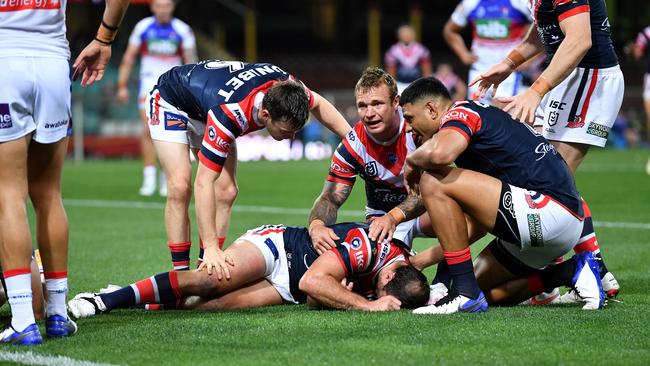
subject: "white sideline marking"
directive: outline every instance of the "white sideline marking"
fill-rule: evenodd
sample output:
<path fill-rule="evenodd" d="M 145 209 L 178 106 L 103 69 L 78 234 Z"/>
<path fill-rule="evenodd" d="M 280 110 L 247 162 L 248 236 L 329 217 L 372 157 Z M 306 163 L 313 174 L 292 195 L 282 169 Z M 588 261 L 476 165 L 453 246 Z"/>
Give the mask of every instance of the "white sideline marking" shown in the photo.
<path fill-rule="evenodd" d="M 87 199 L 64 199 L 65 206 L 84 207 L 107 208 L 124 208 L 147 209 L 164 209 L 164 203 L 158 202 L 128 201 L 123 201 Z M 308 215 L 311 209 L 301 208 L 292 208 L 268 206 L 240 205 L 236 205 L 232 208 L 234 212 L 250 212 L 274 214 L 295 215 Z M 599 227 L 650 230 L 650 223 L 594 221 L 594 225 Z M 339 216 L 360 219 L 364 217 L 365 212 L 361 210 L 339 210 Z"/>
<path fill-rule="evenodd" d="M 113 364 L 99 363 L 74 359 L 63 356 L 56 356 L 37 354 L 30 351 L 26 352 L 16 352 L 0 351 L 0 361 L 7 361 L 25 365 L 61 366 L 118 366 Z"/>

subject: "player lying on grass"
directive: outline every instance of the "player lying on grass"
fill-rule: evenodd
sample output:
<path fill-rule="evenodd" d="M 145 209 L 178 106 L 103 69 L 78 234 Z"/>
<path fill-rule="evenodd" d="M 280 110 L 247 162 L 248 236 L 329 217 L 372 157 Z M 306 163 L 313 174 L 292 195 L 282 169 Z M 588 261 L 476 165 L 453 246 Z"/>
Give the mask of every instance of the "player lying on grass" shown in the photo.
<path fill-rule="evenodd" d="M 440 81 L 434 78 L 424 78 L 412 83 L 401 96 L 404 118 L 412 129 L 426 141 L 407 157 L 406 181 L 411 190 L 420 192 L 447 262 L 452 283 L 449 295 L 435 304 L 415 311 L 422 314 L 486 311 L 488 299 L 499 303 L 498 293 L 491 290 L 506 287 L 514 280 L 529 277 L 528 286 L 517 294 L 517 303 L 543 291 L 563 285 L 573 287 L 585 303 L 583 309 L 597 309 L 603 306 L 604 298 L 596 260 L 590 252 L 580 253 L 564 264 L 546 267 L 556 258 L 568 253 L 577 242 L 583 227 L 582 202 L 570 170 L 562 158 L 548 141 L 527 125 L 511 118 L 507 113 L 493 107 L 470 101 L 452 102 L 448 91 Z M 479 282 L 475 276 L 469 245 L 466 215 L 496 237 L 476 263 L 480 265 L 487 264 L 485 271 L 478 267 Z M 482 290 L 488 294 L 487 300 Z"/>
<path fill-rule="evenodd" d="M 69 312 L 76 318 L 87 317 L 120 308 L 127 308 L 142 304 L 163 304 L 165 308 L 219 310 L 260 307 L 269 305 L 307 303 L 314 306 L 342 309 L 356 309 L 366 311 L 382 311 L 423 306 L 430 296 L 426 276 L 409 264 L 409 249 L 397 239 L 378 243 L 369 239 L 367 233 L 367 224 L 333 224 L 332 228 L 341 239 L 337 241 L 337 247 L 320 255 L 314 250 L 307 228 L 296 228 L 279 225 L 260 227 L 249 231 L 238 239 L 223 252 L 228 266 L 208 270 L 166 272 L 142 280 L 113 292 L 100 294 L 80 293 L 68 303 Z"/>

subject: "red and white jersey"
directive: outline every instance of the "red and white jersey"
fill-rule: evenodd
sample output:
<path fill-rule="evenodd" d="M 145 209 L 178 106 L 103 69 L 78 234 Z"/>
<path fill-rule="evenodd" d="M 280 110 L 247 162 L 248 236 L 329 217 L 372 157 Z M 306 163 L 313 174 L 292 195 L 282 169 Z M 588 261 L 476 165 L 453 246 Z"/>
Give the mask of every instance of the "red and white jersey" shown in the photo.
<path fill-rule="evenodd" d="M 141 59 L 140 74 L 141 77 L 157 77 L 172 67 L 183 64 L 183 51 L 196 48 L 196 44 L 195 37 L 190 27 L 184 22 L 176 18 L 172 18 L 171 22 L 166 24 L 158 23 L 153 15 L 141 20 L 136 25 L 129 38 L 129 44 L 140 48 Z"/>
<path fill-rule="evenodd" d="M 646 73 L 650 73 L 650 59 L 648 56 L 650 53 L 650 25 L 641 31 L 637 36 L 635 44 L 636 44 L 636 47 L 640 49 L 644 57 L 646 57 Z"/>
<path fill-rule="evenodd" d="M 380 243 L 370 240 L 366 231 L 362 228 L 356 228 L 349 231 L 341 243 L 333 251 L 338 257 L 345 271 L 345 275 L 350 281 L 355 283 L 354 287 L 354 291 L 367 297 L 372 297 L 374 294 L 374 285 L 375 279 L 381 269 L 397 261 L 404 261 L 409 264 L 409 250 L 395 242 L 384 241 Z"/>
<path fill-rule="evenodd" d="M 431 64 L 430 51 L 419 42 L 412 42 L 408 45 L 401 42 L 397 42 L 386 52 L 384 62 L 387 67 L 396 67 L 396 81 L 404 83 L 410 83 L 422 77 L 421 66 Z"/>
<path fill-rule="evenodd" d="M 366 130 L 365 126 L 360 122 L 356 124 L 354 128 L 339 145 L 333 155 L 327 180 L 348 185 L 353 185 L 358 174 L 365 181 L 366 189 L 366 217 L 381 215 L 400 203 L 406 198 L 407 194 L 403 179 L 406 156 L 417 148 L 414 135 L 405 131 L 404 121 L 400 113 L 400 124 L 399 131 L 393 140 L 385 143 L 376 141 Z"/>
<path fill-rule="evenodd" d="M 9 56 L 54 57 L 69 59 L 70 53 L 66 34 L 65 13 L 67 0 L 0 0 L 0 57 Z"/>
<path fill-rule="evenodd" d="M 472 52 L 478 56 L 478 61 L 473 65 L 475 69 L 483 70 L 501 61 L 510 50 L 520 43 L 527 32 L 532 21 L 532 17 L 527 0 L 462 0 L 451 16 L 451 21 L 460 27 L 471 26 L 472 32 Z"/>

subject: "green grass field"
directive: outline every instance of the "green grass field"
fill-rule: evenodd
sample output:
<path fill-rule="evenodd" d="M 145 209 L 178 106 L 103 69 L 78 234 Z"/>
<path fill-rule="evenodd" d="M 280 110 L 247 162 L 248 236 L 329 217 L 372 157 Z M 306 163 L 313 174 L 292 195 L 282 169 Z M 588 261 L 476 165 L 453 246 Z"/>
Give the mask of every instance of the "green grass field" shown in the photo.
<path fill-rule="evenodd" d="M 278 306 L 251 310 L 214 313 L 124 310 L 79 321 L 80 332 L 70 339 L 45 341 L 43 345 L 30 349 L 10 347 L 0 350 L 0 359 L 26 354 L 69 357 L 59 364 L 75 364 L 70 359 L 96 363 L 128 365 L 371 365 L 483 364 L 536 365 L 603 365 L 607 364 L 650 365 L 650 177 L 643 172 L 648 151 L 594 151 L 589 155 L 577 177 L 579 190 L 591 205 L 606 263 L 622 285 L 621 303 L 610 303 L 604 311 L 586 312 L 577 307 L 533 307 L 493 308 L 487 313 L 418 318 L 407 311 L 388 313 L 363 313 L 355 311 L 313 311 L 304 306 Z M 143 199 L 137 195 L 140 179 L 140 165 L 134 161 L 91 161 L 81 164 L 67 163 L 64 180 L 64 196 L 70 223 L 70 296 L 82 291 L 94 291 L 108 283 L 126 284 L 170 268 L 169 254 L 165 244 L 161 198 Z M 328 162 L 240 163 L 238 174 L 240 193 L 232 219 L 229 240 L 248 229 L 263 224 L 306 225 L 310 205 L 320 191 Z M 357 184 L 353 197 L 347 202 L 338 220 L 362 220 L 363 196 L 362 184 Z M 0 311 L 0 316 L 9 319 L 9 308 L 5 305 Z M 419 240 L 415 246 L 421 249 L 432 241 Z M 192 257 L 194 262 L 198 245 L 194 245 Z"/>

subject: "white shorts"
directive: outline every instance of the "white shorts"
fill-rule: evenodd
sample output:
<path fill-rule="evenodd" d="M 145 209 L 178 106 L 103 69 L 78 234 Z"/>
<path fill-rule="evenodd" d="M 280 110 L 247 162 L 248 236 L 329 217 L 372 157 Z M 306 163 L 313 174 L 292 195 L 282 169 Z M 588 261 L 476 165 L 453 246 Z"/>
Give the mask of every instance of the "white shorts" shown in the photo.
<path fill-rule="evenodd" d="M 646 73 L 644 76 L 644 80 L 643 99 L 646 100 L 650 100 L 650 73 Z"/>
<path fill-rule="evenodd" d="M 70 69 L 68 60 L 62 58 L 28 57 L 0 57 L 0 142 L 15 140 L 34 132 L 33 139 L 40 143 L 47 144 L 57 142 L 70 134 L 71 106 L 71 92 Z"/>
<path fill-rule="evenodd" d="M 510 97 L 515 95 L 522 91 L 524 87 L 523 84 L 523 78 L 521 74 L 522 73 L 514 72 L 499 85 L 495 96 L 496 98 L 505 97 Z M 471 68 L 468 77 L 470 82 L 487 70 L 482 70 Z M 468 88 L 468 99 L 474 99 L 474 95 L 478 90 L 478 83 Z M 489 90 L 485 97 L 479 101 L 483 103 L 490 104 L 492 99 L 491 94 L 492 90 Z"/>
<path fill-rule="evenodd" d="M 504 249 L 518 261 L 529 267 L 541 269 L 557 258 L 569 252 L 579 240 L 583 227 L 583 221 L 577 217 L 563 206 L 548 196 L 510 185 L 510 197 L 508 198 L 506 193 L 502 198 L 502 205 L 508 213 L 499 211 L 499 215 L 506 214 L 514 214 L 520 243 L 510 243 L 500 238 Z"/>
<path fill-rule="evenodd" d="M 245 240 L 254 244 L 264 256 L 266 263 L 265 279 L 270 282 L 286 302 L 298 303 L 293 297 L 290 290 L 290 281 L 288 265 L 284 242 L 283 232 L 272 232 L 262 235 L 256 234 L 255 231 L 264 230 L 264 226 L 250 230 L 236 240 Z"/>
<path fill-rule="evenodd" d="M 573 142 L 602 147 L 606 144 L 607 138 L 621 107 L 624 93 L 624 77 L 618 65 L 613 67 L 604 69 L 593 69 L 577 68 L 563 81 L 549 92 L 542 100 L 536 112 L 535 127 L 543 126 L 543 136 L 552 141 Z"/>
<path fill-rule="evenodd" d="M 149 97 L 147 102 L 148 108 L 148 124 L 152 140 L 171 142 L 188 145 L 192 148 L 200 148 L 203 135 L 201 130 L 201 136 L 193 136 L 197 134 L 192 126 L 200 126 L 205 124 L 188 117 L 187 113 L 178 109 L 163 99 L 157 89 L 154 89 Z"/>
<path fill-rule="evenodd" d="M 144 110 L 148 107 L 147 101 L 149 95 L 154 87 L 157 83 L 159 76 L 151 75 L 140 75 L 139 87 L 138 100 L 138 105 L 139 109 Z"/>

